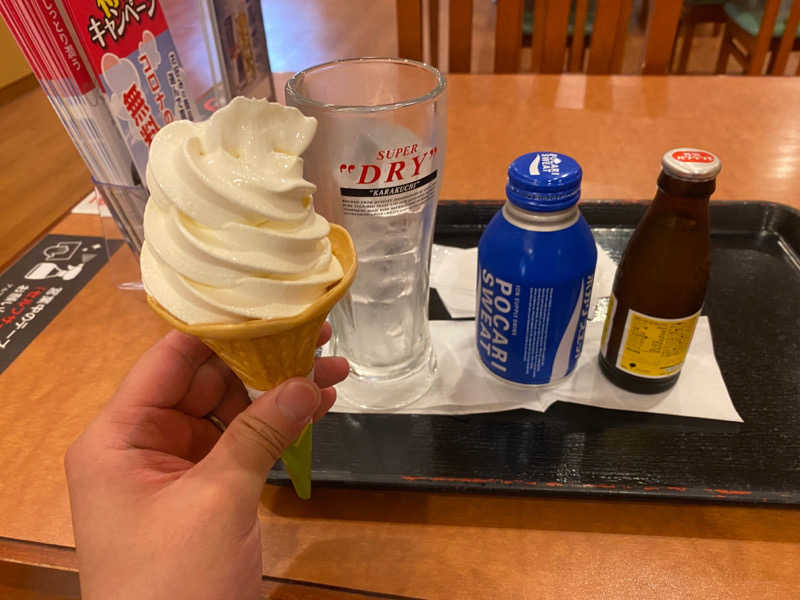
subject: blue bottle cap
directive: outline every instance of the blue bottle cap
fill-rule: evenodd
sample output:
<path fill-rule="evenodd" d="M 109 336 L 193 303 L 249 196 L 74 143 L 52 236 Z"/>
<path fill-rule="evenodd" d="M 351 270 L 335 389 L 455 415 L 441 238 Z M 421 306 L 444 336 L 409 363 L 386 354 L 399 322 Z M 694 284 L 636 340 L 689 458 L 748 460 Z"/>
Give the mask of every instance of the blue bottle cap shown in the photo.
<path fill-rule="evenodd" d="M 582 177 L 581 166 L 572 158 L 563 154 L 552 152 L 534 152 L 520 156 L 509 165 L 506 192 L 509 201 L 525 210 L 545 212 L 553 212 L 567 209 L 576 204 L 580 197 L 580 185 Z"/>

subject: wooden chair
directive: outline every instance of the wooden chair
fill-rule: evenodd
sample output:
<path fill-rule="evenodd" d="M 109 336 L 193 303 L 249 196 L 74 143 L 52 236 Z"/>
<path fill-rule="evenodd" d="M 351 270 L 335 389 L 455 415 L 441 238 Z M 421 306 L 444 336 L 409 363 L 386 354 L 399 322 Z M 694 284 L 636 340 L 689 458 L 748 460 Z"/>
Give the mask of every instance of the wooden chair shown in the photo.
<path fill-rule="evenodd" d="M 651 0 L 648 4 L 648 9 L 646 13 L 646 40 L 642 62 L 642 74 L 664 75 L 668 73 L 672 60 L 674 45 L 683 3 L 682 0 Z"/>
<path fill-rule="evenodd" d="M 679 25 L 679 32 L 683 32 L 683 40 L 678 65 L 675 72 L 681 74 L 686 73 L 694 35 L 697 24 L 712 23 L 717 27 L 725 23 L 727 19 L 726 14 L 723 8 L 724 0 L 686 0 L 683 4 Z M 715 31 L 714 36 L 718 35 L 719 32 Z"/>
<path fill-rule="evenodd" d="M 532 42 L 532 72 L 557 73 L 566 70 L 577 72 L 582 71 L 586 50 L 585 35 L 569 35 L 571 2 L 567 0 L 535 0 Z M 633 0 L 599 0 L 591 31 L 591 36 L 586 73 L 612 73 L 621 71 L 628 22 Z M 498 73 L 519 72 L 521 68 L 523 7 L 523 0 L 497 0 L 496 12 L 494 71 Z M 470 72 L 471 62 L 473 2 L 469 0 L 450 0 L 448 35 L 449 72 Z M 423 60 L 423 0 L 396 0 L 399 56 L 419 60 Z M 428 0 L 427 18 L 431 52 L 430 62 L 438 67 L 439 23 L 439 0 Z M 588 0 L 576 0 L 572 28 L 573 32 L 585 32 L 589 5 Z"/>
<path fill-rule="evenodd" d="M 532 70 L 547 73 L 563 72 L 565 63 L 569 72 L 582 72 L 583 68 L 586 36 L 581 34 L 586 31 L 588 0 L 576 0 L 571 36 L 569 32 L 571 3 L 565 0 L 536 0 L 534 11 L 534 30 L 532 44 Z M 586 72 L 592 74 L 621 72 L 626 37 L 632 6 L 632 0 L 606 0 L 597 2 L 590 39 L 589 54 Z"/>
<path fill-rule="evenodd" d="M 748 75 L 759 75 L 763 73 L 767 54 L 771 55 L 766 70 L 769 75 L 783 75 L 791 50 L 800 50 L 800 43 L 798 39 L 800 20 L 800 0 L 793 0 L 787 19 L 778 19 L 782 0 L 766 0 L 762 11 L 749 11 L 732 2 L 725 2 L 724 9 L 727 16 L 727 20 L 716 68 L 716 73 L 725 73 L 730 55 L 734 57 Z M 800 75 L 800 67 L 796 74 Z"/>

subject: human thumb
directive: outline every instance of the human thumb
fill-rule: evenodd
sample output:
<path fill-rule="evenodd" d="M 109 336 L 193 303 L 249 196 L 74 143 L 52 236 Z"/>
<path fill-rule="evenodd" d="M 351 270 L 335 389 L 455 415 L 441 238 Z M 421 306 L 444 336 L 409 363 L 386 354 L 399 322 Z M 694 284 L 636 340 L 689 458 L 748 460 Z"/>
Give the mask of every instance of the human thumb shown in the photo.
<path fill-rule="evenodd" d="M 263 394 L 233 420 L 208 455 L 197 465 L 199 473 L 223 484 L 230 493 L 239 495 L 241 501 L 253 503 L 253 508 L 257 505 L 269 470 L 287 447 L 292 443 L 311 420 L 320 403 L 320 390 L 313 382 L 302 378 L 295 378 L 285 382 L 275 389 Z"/>

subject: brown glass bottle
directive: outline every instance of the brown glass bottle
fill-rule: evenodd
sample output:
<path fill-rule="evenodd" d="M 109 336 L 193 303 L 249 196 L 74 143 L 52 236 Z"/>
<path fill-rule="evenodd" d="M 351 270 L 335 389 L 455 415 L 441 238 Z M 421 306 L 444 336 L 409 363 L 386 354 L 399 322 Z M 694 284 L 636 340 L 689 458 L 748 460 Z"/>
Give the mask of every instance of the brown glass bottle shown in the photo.
<path fill-rule="evenodd" d="M 637 227 L 627 247 L 617 270 L 602 339 L 599 360 L 602 371 L 617 386 L 633 392 L 647 394 L 665 391 L 677 382 L 704 300 L 709 274 L 710 254 L 709 199 L 715 188 L 715 178 L 721 167 L 719 158 L 703 150 L 680 148 L 664 154 L 655 198 Z"/>

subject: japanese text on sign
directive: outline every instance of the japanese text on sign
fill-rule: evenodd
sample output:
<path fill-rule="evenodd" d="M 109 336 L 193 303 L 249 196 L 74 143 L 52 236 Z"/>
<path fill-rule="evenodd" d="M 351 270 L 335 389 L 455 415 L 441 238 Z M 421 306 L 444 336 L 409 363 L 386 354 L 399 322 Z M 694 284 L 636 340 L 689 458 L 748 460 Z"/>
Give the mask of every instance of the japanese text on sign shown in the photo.
<path fill-rule="evenodd" d="M 154 136 L 160 129 L 154 118 L 149 105 L 146 101 L 142 92 L 137 83 L 132 83 L 126 92 L 123 93 L 123 103 L 127 112 L 138 129 L 143 141 L 149 146 Z"/>
<path fill-rule="evenodd" d="M 169 53 L 168 57 L 169 59 L 170 69 L 167 73 L 167 79 L 173 91 L 176 109 L 181 119 L 193 120 L 193 113 L 190 100 L 184 83 L 184 79 L 181 74 L 182 70 L 177 55 L 174 51 Z"/>
<path fill-rule="evenodd" d="M 146 54 L 142 54 L 137 58 L 142 66 L 144 74 L 150 90 L 162 114 L 164 124 L 168 124 L 174 120 L 173 112 L 165 106 L 165 96 L 163 92 L 157 75 L 151 64 L 150 59 Z"/>
<path fill-rule="evenodd" d="M 152 19 L 155 14 L 156 6 L 156 0 L 97 0 L 97 6 L 102 12 L 101 16 L 90 15 L 87 27 L 91 41 L 98 45 L 103 49 L 107 48 L 109 38 L 115 42 L 124 36 L 128 26 L 132 22 L 141 23 L 143 14 Z"/>
<path fill-rule="evenodd" d="M 26 285 L 20 285 L 15 288 L 13 292 L 7 295 L 0 304 L 0 310 L 3 314 L 0 318 L 0 350 L 4 350 L 8 345 L 16 332 L 28 326 L 53 298 L 61 292 L 63 288 L 55 287 L 49 288 L 42 286 L 31 288 Z"/>

